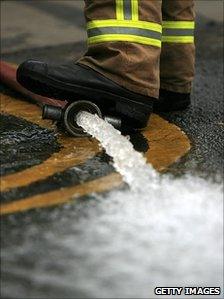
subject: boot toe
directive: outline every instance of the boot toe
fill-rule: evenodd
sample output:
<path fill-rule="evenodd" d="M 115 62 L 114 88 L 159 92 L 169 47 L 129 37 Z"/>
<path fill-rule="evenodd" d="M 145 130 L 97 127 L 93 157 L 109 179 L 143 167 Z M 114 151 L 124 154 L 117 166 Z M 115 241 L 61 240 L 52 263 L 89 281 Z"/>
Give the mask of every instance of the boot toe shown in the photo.
<path fill-rule="evenodd" d="M 38 75 L 44 75 L 46 67 L 46 63 L 34 60 L 28 60 L 19 65 L 19 66 L 17 70 L 17 80 L 19 83 L 24 81 L 24 78 L 28 77 L 35 74 Z"/>

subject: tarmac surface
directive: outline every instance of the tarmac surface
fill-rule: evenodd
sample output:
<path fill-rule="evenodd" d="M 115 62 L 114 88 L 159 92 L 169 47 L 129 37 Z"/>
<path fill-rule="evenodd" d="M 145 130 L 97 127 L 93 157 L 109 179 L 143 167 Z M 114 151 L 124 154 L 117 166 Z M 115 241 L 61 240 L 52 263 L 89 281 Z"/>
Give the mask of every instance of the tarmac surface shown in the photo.
<path fill-rule="evenodd" d="M 83 193 L 76 205 L 68 204 L 31 210 L 4 216 L 1 222 L 1 230 L 2 242 L 1 246 L 2 298 L 90 298 L 92 289 L 91 283 L 95 284 L 94 275 L 98 275 L 99 281 L 98 288 L 102 288 L 102 292 L 95 290 L 94 297 L 107 294 L 120 297 L 130 292 L 119 282 L 123 278 L 122 271 L 118 271 L 109 263 L 111 277 L 106 277 L 104 258 L 111 259 L 105 254 L 97 255 L 97 250 L 104 242 L 104 230 L 96 233 L 89 228 L 84 233 L 82 228 L 91 218 L 89 213 L 93 211 L 95 218 L 102 213 L 102 206 L 94 196 Z M 192 96 L 192 106 L 185 111 L 165 114 L 162 117 L 179 126 L 187 135 L 191 142 L 191 151 L 179 161 L 168 167 L 167 172 L 179 176 L 190 173 L 220 182 L 223 169 L 223 23 L 200 15 L 197 20 L 196 41 L 197 50 L 196 67 L 196 76 Z M 86 48 L 83 26 L 84 22 L 81 10 L 82 6 L 81 1 L 18 1 L 6 1 L 1 3 L 2 23 L 2 60 L 17 64 L 29 58 L 37 59 L 59 63 L 75 60 L 82 55 Z M 54 130 L 50 127 L 43 127 L 12 115 L 3 114 L 1 118 L 0 138 L 3 140 L 1 148 L 1 175 L 4 177 L 43 163 L 61 149 Z M 40 194 L 75 185 L 81 182 L 86 183 L 112 174 L 114 170 L 110 163 L 110 158 L 103 153 L 96 153 L 95 144 L 92 144 L 93 154 L 86 162 L 56 173 L 51 176 L 25 186 L 17 186 L 2 193 L 1 202 L 6 203 L 35 195 L 38 189 Z M 85 238 L 96 238 L 92 242 L 93 246 L 91 255 L 95 256 L 95 263 L 91 265 L 91 259 L 80 251 L 87 242 Z M 1 94 L 20 99 L 22 96 L 1 84 Z M 115 268 L 125 259 L 125 252 L 121 252 Z M 135 146 L 142 148 L 141 140 L 135 140 Z M 105 276 L 101 276 L 101 269 Z M 112 254 L 116 255 L 116 249 Z"/>

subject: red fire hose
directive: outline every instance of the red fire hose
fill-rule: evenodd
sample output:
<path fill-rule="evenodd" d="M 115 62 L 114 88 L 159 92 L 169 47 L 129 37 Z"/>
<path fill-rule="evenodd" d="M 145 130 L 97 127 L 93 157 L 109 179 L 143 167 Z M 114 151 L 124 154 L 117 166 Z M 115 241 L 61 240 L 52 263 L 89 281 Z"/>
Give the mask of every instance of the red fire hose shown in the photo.
<path fill-rule="evenodd" d="M 47 104 L 49 105 L 61 107 L 63 108 L 67 103 L 66 101 L 62 101 L 49 98 L 40 96 L 26 89 L 19 84 L 16 79 L 16 72 L 17 68 L 11 64 L 8 63 L 0 60 L 0 78 L 3 83 L 8 86 L 14 90 L 19 92 L 27 97 L 32 99 L 38 105 L 42 107 Z"/>

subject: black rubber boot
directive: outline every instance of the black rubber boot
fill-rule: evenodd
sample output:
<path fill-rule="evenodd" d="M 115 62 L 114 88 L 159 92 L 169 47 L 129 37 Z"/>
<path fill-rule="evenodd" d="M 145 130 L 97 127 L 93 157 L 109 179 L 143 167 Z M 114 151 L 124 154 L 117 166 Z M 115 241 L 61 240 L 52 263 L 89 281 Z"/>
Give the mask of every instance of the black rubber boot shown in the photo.
<path fill-rule="evenodd" d="M 80 100 L 85 100 L 90 101 L 96 104 L 104 114 L 114 114 L 120 117 L 125 126 L 134 128 L 136 129 L 145 127 L 153 108 L 154 99 L 143 95 L 132 92 L 115 83 L 101 74 L 88 67 L 72 62 L 68 65 L 53 65 L 42 62 L 32 60 L 28 60 L 21 64 L 17 71 L 17 79 L 20 84 L 29 90 L 40 95 L 62 100 L 67 100 L 68 102 L 72 102 Z"/>
<path fill-rule="evenodd" d="M 153 111 L 156 112 L 168 112 L 182 110 L 186 109 L 190 104 L 190 94 L 188 93 L 178 93 L 165 90 L 161 89 L 160 91 L 160 95 L 158 100 L 155 100 L 153 107 Z"/>

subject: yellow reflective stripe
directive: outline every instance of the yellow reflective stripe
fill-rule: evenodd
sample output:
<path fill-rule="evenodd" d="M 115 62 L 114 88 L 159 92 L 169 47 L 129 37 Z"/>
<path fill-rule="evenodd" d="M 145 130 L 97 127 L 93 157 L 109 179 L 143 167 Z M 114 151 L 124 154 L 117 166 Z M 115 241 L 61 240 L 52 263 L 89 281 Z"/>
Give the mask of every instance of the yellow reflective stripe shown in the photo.
<path fill-rule="evenodd" d="M 123 20 L 124 18 L 123 2 L 123 0 L 116 0 L 116 19 L 119 20 Z"/>
<path fill-rule="evenodd" d="M 139 18 L 138 13 L 138 7 L 139 3 L 138 5 L 138 0 L 131 0 L 132 12 L 132 20 L 134 21 L 138 21 Z"/>
<path fill-rule="evenodd" d="M 162 42 L 173 43 L 194 43 L 194 37 L 192 36 L 162 36 Z"/>
<path fill-rule="evenodd" d="M 162 26 L 163 28 L 178 29 L 194 29 L 195 27 L 195 22 L 193 21 L 164 21 L 162 22 Z"/>
<path fill-rule="evenodd" d="M 159 24 L 151 22 L 141 21 L 123 20 L 116 20 L 110 19 L 108 20 L 94 20 L 87 23 L 87 30 L 90 29 L 100 27 L 110 27 L 108 26 L 117 27 L 130 27 L 143 29 L 147 29 L 162 33 L 162 26 Z"/>
<path fill-rule="evenodd" d="M 157 47 L 161 47 L 161 41 L 159 40 L 143 37 L 138 36 L 134 35 L 129 35 L 123 34 L 125 35 L 119 34 L 109 34 L 105 35 L 100 35 L 88 38 L 88 43 L 91 44 L 103 42 L 123 41 L 130 42 L 138 43 L 142 44 L 155 46 Z"/>

